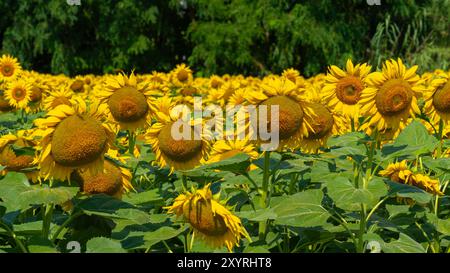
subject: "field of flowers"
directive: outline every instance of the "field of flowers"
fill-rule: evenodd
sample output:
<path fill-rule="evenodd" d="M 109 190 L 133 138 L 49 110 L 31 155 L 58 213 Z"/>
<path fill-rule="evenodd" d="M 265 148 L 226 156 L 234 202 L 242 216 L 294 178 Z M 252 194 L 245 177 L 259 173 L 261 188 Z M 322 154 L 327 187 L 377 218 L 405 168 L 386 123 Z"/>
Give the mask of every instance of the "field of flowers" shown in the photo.
<path fill-rule="evenodd" d="M 260 78 L 231 75 L 195 77 L 190 67 L 180 64 L 168 73 L 137 74 L 131 71 L 110 75 L 80 75 L 72 78 L 62 75 L 50 75 L 24 70 L 16 58 L 4 54 L 0 59 L 0 252 L 162 252 L 177 253 L 200 252 L 288 253 L 309 252 L 382 252 L 435 253 L 450 252 L 450 202 L 448 185 L 450 178 L 450 72 L 438 70 L 418 74 L 418 66 L 407 66 L 400 60 L 386 60 L 378 71 L 365 63 L 357 64 L 350 60 L 343 66 L 330 65 L 327 73 L 305 79 L 296 69 L 287 69 L 280 75 L 268 75 Z M 175 113 L 174 109 L 193 110 L 197 98 L 202 98 L 202 112 L 212 105 L 219 106 L 224 114 L 228 108 L 278 106 L 278 122 L 264 120 L 259 114 L 259 124 L 275 130 L 280 144 L 270 151 L 262 148 L 269 141 L 244 126 L 244 138 L 240 138 L 235 117 L 217 118 L 213 129 L 199 132 L 196 125 L 206 125 L 214 116 L 198 120 L 194 115 L 182 115 L 189 120 L 188 135 L 195 135 L 194 140 L 174 137 L 173 128 L 184 112 Z M 226 137 L 213 136 L 212 131 L 226 131 Z M 247 114 L 242 121 L 251 122 Z"/>

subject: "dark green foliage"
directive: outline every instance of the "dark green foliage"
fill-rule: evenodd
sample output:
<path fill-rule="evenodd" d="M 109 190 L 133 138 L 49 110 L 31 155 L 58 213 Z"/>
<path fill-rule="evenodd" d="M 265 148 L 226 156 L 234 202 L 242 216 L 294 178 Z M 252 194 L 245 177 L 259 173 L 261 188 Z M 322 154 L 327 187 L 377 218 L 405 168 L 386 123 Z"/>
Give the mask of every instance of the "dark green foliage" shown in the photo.
<path fill-rule="evenodd" d="M 409 64 L 417 64 L 424 70 L 449 67 L 450 51 L 449 19 L 450 15 L 450 2 L 446 0 L 409 0 L 405 1 L 381 0 L 381 6 L 370 5 L 364 0 L 316 0 L 312 1 L 272 0 L 170 0 L 138 1 L 126 0 L 81 0 L 81 6 L 69 6 L 65 0 L 39 0 L 23 1 L 5 0 L 0 2 L 0 36 L 2 40 L 2 51 L 17 56 L 26 68 L 31 68 L 43 72 L 74 74 L 115 72 L 120 69 L 128 71 L 134 68 L 139 72 L 150 72 L 154 70 L 169 71 L 176 63 L 186 62 L 202 75 L 219 74 L 225 73 L 262 75 L 270 72 L 279 73 L 285 68 L 295 67 L 308 76 L 325 71 L 328 64 L 343 64 L 348 57 L 358 61 L 368 61 L 378 67 L 386 58 L 401 57 Z"/>

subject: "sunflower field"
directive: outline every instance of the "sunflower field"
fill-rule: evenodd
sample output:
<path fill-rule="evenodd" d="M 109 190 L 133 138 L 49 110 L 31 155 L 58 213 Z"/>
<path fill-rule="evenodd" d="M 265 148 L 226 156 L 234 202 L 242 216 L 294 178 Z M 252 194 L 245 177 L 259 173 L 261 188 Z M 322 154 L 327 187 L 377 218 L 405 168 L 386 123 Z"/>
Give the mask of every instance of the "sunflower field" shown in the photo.
<path fill-rule="evenodd" d="M 45 74 L 23 69 L 17 58 L 6 54 L 0 57 L 0 252 L 44 252 L 193 253 L 197 252 L 240 253 L 327 253 L 331 252 L 358 253 L 373 252 L 396 253 L 450 253 L 450 247 L 450 139 L 450 71 L 438 69 L 419 74 L 417 65 L 405 65 L 401 59 L 383 60 L 380 70 L 348 59 L 344 66 L 329 65 L 327 73 L 306 78 L 293 68 L 262 77 L 231 75 L 195 76 L 189 66 L 181 63 L 167 73 L 154 71 L 148 74 L 125 71 L 115 74 L 70 76 Z M 270 151 L 262 148 L 268 139 L 237 138 L 236 121 L 229 117 L 218 124 L 232 123 L 225 138 L 216 137 L 194 130 L 198 120 L 190 119 L 188 134 L 198 136 L 194 139 L 174 138 L 173 126 L 180 117 L 172 111 L 180 105 L 192 110 L 197 98 L 202 98 L 202 110 L 217 104 L 224 113 L 228 107 L 255 106 L 278 106 L 278 124 L 264 121 L 267 127 L 277 128 L 278 146 Z"/>

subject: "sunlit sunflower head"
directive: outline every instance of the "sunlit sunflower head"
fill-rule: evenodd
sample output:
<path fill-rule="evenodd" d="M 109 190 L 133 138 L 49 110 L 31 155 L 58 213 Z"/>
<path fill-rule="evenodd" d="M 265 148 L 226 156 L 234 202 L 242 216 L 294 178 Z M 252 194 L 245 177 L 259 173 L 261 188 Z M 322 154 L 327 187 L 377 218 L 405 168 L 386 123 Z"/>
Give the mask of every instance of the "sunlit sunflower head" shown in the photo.
<path fill-rule="evenodd" d="M 428 176 L 423 174 L 417 173 L 418 174 L 413 174 L 408 184 L 415 186 L 424 190 L 425 191 L 435 195 L 443 195 L 443 194 L 440 189 L 439 182 L 437 179 L 433 179 Z"/>
<path fill-rule="evenodd" d="M 191 84 L 193 81 L 193 76 L 192 71 L 189 67 L 184 64 L 178 64 L 174 70 L 170 72 L 171 76 L 171 83 L 177 87 L 182 87 L 182 86 Z"/>
<path fill-rule="evenodd" d="M 428 91 L 425 94 L 425 111 L 433 124 L 438 124 L 441 119 L 447 125 L 450 121 L 450 77 L 446 73 L 441 73 L 433 79 L 428 87 Z"/>
<path fill-rule="evenodd" d="M 359 117 L 359 107 L 358 103 L 361 98 L 362 91 L 365 87 L 365 80 L 371 69 L 366 63 L 354 65 L 350 59 L 349 59 L 344 70 L 334 65 L 330 67 L 322 90 L 324 101 L 329 107 L 335 111 L 355 120 Z"/>
<path fill-rule="evenodd" d="M 228 159 L 240 153 L 246 154 L 252 159 L 257 159 L 259 155 L 255 146 L 246 139 L 240 141 L 236 136 L 229 140 L 218 140 L 212 145 L 210 155 L 209 153 L 208 160 L 204 163 L 212 163 L 217 162 Z"/>
<path fill-rule="evenodd" d="M 194 238 L 199 238 L 211 246 L 215 248 L 226 246 L 231 253 L 234 246 L 238 246 L 242 237 L 246 237 L 250 241 L 250 237 L 242 224 L 240 219 L 236 216 L 227 208 L 214 198 L 210 188 L 210 183 L 202 189 L 195 190 L 179 195 L 171 206 L 167 207 L 169 213 L 175 214 L 181 217 L 192 226 L 194 234 Z"/>
<path fill-rule="evenodd" d="M 231 96 L 228 100 L 226 104 L 232 106 L 240 105 L 244 105 L 248 104 L 248 101 L 246 99 L 246 95 L 249 90 L 252 90 L 252 87 L 244 87 L 242 88 L 238 88 Z"/>
<path fill-rule="evenodd" d="M 361 96 L 360 102 L 362 114 L 371 119 L 360 127 L 371 135 L 371 126 L 373 125 L 380 133 L 389 128 L 395 131 L 399 129 L 401 123 L 404 123 L 409 117 L 413 117 L 417 114 L 421 114 L 418 105 L 417 98 L 422 96 L 422 93 L 426 90 L 422 83 L 421 78 L 416 74 L 417 66 L 407 69 L 399 58 L 397 61 L 393 60 L 386 61 L 381 72 L 375 72 L 370 74 L 366 80 L 368 87 L 363 90 Z"/>
<path fill-rule="evenodd" d="M 299 143 L 300 149 L 306 153 L 317 153 L 321 147 L 325 147 L 328 139 L 331 136 L 340 134 L 349 130 L 347 123 L 345 122 L 345 118 L 342 114 L 333 112 L 331 109 L 321 103 L 319 88 L 313 85 L 308 88 L 307 94 L 309 102 L 305 103 L 314 114 L 314 116 L 306 116 L 305 118 L 310 127 L 308 130 L 308 135 L 302 138 Z"/>
<path fill-rule="evenodd" d="M 71 173 L 75 170 L 87 171 L 93 174 L 99 173 L 103 170 L 104 156 L 105 152 L 113 145 L 115 135 L 111 127 L 104 119 L 104 112 L 107 105 L 100 105 L 95 102 L 90 104 L 89 109 L 84 100 L 78 100 L 75 107 L 71 107 L 64 104 L 58 106 L 47 113 L 46 118 L 36 120 L 35 123 L 39 129 L 36 134 L 42 137 L 41 145 L 41 153 L 39 159 L 41 171 L 46 178 L 51 177 L 62 180 L 69 179 Z"/>
<path fill-rule="evenodd" d="M 272 76 L 265 79 L 259 86 L 260 90 L 256 90 L 247 94 L 246 98 L 250 104 L 257 105 L 258 111 L 266 109 L 267 113 L 266 117 L 262 116 L 258 118 L 267 118 L 267 126 L 270 132 L 272 126 L 270 121 L 272 114 L 272 107 L 278 107 L 279 130 L 278 131 L 280 143 L 278 151 L 286 148 L 291 149 L 296 147 L 300 139 L 308 135 L 308 131 L 311 127 L 305 117 L 307 116 L 314 117 L 313 111 L 306 102 L 306 97 L 305 93 L 306 89 L 299 89 L 297 85 L 291 81 L 283 77 Z"/>
<path fill-rule="evenodd" d="M 31 84 L 23 79 L 17 79 L 19 80 L 12 81 L 8 83 L 7 89 L 5 92 L 5 97 L 8 101 L 10 105 L 14 106 L 17 109 L 26 109 L 30 100 L 32 92 L 32 88 Z"/>
<path fill-rule="evenodd" d="M 389 164 L 384 170 L 380 171 L 379 170 L 379 175 L 384 177 L 388 177 L 391 180 L 395 182 L 407 184 L 410 179 L 413 173 L 412 172 L 408 167 L 407 164 L 407 160 L 402 160 L 404 161 Z"/>
<path fill-rule="evenodd" d="M 203 125 L 196 120 L 192 120 L 183 113 L 177 113 L 170 108 L 168 112 L 158 111 L 156 113 L 158 121 L 147 130 L 145 139 L 152 147 L 152 149 L 156 156 L 157 163 L 162 167 L 169 166 L 171 170 L 189 170 L 200 164 L 200 162 L 207 154 L 209 150 L 209 141 L 211 138 L 210 133 L 205 133 L 203 129 Z"/>
<path fill-rule="evenodd" d="M 0 59 L 0 81 L 8 81 L 16 79 L 18 75 L 22 72 L 22 69 L 20 64 L 16 58 L 9 55 L 3 55 Z"/>
<path fill-rule="evenodd" d="M 78 76 L 70 81 L 69 84 L 69 89 L 74 93 L 80 95 L 84 94 L 88 92 L 88 88 L 87 90 L 86 86 L 87 85 L 82 77 Z"/>
<path fill-rule="evenodd" d="M 55 108 L 60 105 L 65 105 L 70 106 L 74 105 L 73 93 L 70 88 L 69 89 L 66 85 L 62 85 L 55 89 L 52 89 L 51 92 L 48 92 L 44 100 L 44 109 L 47 111 L 53 110 Z"/>
<path fill-rule="evenodd" d="M 120 199 L 123 194 L 133 189 L 131 182 L 132 174 L 128 169 L 121 166 L 117 163 L 125 163 L 125 158 L 120 156 L 116 150 L 112 150 L 110 149 L 106 155 L 108 159 L 104 160 L 104 171 L 93 174 L 87 171 L 79 170 L 74 171 L 71 175 L 71 181 L 75 181 L 80 187 L 81 191 L 87 194 L 106 194 Z"/>
<path fill-rule="evenodd" d="M 212 75 L 209 79 L 209 84 L 210 88 L 217 89 L 221 87 L 224 82 L 222 78 L 216 75 Z"/>
<path fill-rule="evenodd" d="M 97 94 L 101 102 L 107 105 L 107 110 L 115 122 L 119 124 L 120 128 L 124 130 L 136 130 L 140 128 L 146 128 L 150 121 L 150 110 L 147 92 L 148 84 L 143 81 L 138 82 L 134 72 L 128 77 L 124 74 L 108 77 L 105 82 L 105 86 Z"/>

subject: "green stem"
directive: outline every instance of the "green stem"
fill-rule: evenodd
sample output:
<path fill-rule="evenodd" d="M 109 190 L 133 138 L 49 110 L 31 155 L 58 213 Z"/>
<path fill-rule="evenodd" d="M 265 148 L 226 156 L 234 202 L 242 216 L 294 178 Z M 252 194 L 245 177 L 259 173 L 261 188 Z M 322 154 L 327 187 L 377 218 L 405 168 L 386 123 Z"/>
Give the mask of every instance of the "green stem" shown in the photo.
<path fill-rule="evenodd" d="M 44 238 L 48 238 L 49 236 L 51 221 L 52 221 L 53 209 L 54 207 L 52 203 L 46 205 L 42 208 L 44 208 L 43 225 L 42 231 L 42 235 Z"/>
<path fill-rule="evenodd" d="M 267 197 L 268 197 L 269 184 L 270 170 L 270 152 L 265 150 L 264 155 L 264 165 L 262 186 L 260 191 L 261 193 L 261 199 L 260 204 L 263 209 L 267 207 L 268 203 Z M 267 224 L 267 222 L 268 221 L 264 220 L 259 222 L 259 239 L 261 240 L 265 240 Z"/>
<path fill-rule="evenodd" d="M 165 240 L 162 241 L 162 242 L 168 251 L 168 253 L 173 253 L 173 252 Z"/>
<path fill-rule="evenodd" d="M 439 128 L 438 135 L 439 143 L 437 151 L 437 158 L 440 158 L 442 154 L 443 142 L 443 132 L 444 126 L 442 118 L 439 123 Z"/>
<path fill-rule="evenodd" d="M 19 247 L 23 253 L 28 253 L 28 251 L 25 246 L 22 242 L 17 236 L 12 229 L 10 229 L 8 225 L 2 222 L 0 218 L 0 223 L 3 228 L 7 231 L 14 240 Z"/>
<path fill-rule="evenodd" d="M 381 204 L 389 198 L 389 195 L 388 195 L 381 200 L 373 207 L 369 213 L 366 218 L 366 222 L 368 222 L 370 219 L 372 215 L 378 208 Z"/>
<path fill-rule="evenodd" d="M 134 150 L 136 139 L 135 134 L 130 130 L 128 130 L 128 140 L 129 144 L 128 151 L 131 156 L 134 156 Z"/>
<path fill-rule="evenodd" d="M 55 242 L 59 235 L 67 225 L 68 225 L 76 218 L 81 215 L 83 214 L 81 213 L 83 212 L 79 211 L 75 213 L 74 213 L 68 217 L 68 219 L 64 222 L 63 223 L 56 231 L 52 237 L 51 241 Z"/>
<path fill-rule="evenodd" d="M 298 173 L 294 173 L 296 174 L 291 174 L 291 180 L 289 186 L 289 194 L 293 194 L 295 191 L 296 186 L 298 179 Z"/>
<path fill-rule="evenodd" d="M 183 173 L 181 174 L 182 178 L 182 183 L 183 191 L 185 191 L 185 193 L 188 189 L 187 182 L 187 176 Z"/>
<path fill-rule="evenodd" d="M 363 237 L 365 233 L 366 225 L 366 206 L 365 204 L 361 204 L 361 211 L 360 226 L 358 236 L 358 247 L 357 249 L 358 253 L 364 253 L 364 239 Z"/>

